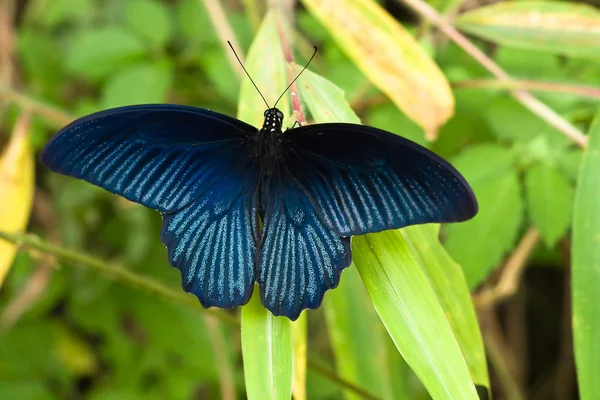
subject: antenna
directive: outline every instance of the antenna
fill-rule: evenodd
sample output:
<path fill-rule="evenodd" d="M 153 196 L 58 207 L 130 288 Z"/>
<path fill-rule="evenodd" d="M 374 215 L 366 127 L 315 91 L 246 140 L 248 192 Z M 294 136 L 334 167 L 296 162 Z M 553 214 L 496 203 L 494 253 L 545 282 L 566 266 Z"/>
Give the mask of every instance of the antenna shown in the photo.
<path fill-rule="evenodd" d="M 250 80 L 263 100 L 269 110 L 271 108 L 253 80 L 248 72 L 245 68 L 238 55 L 237 54 L 230 41 L 227 41 L 227 42 L 232 50 L 239 63 Z M 315 48 L 315 53 L 316 51 L 316 46 Z"/>
<path fill-rule="evenodd" d="M 317 52 L 317 47 L 313 46 L 314 51 L 312 55 L 306 64 L 303 68 L 296 76 L 283 92 L 277 100 L 274 105 L 273 108 L 275 108 L 277 104 L 281 99 L 283 96 L 290 88 L 299 77 L 306 69 L 313 59 Z"/>

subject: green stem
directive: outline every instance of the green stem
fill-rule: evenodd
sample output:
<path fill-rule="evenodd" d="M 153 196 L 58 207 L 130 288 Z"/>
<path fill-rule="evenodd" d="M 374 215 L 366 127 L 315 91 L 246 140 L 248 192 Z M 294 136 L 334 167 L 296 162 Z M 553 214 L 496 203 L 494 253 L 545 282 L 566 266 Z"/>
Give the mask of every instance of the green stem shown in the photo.
<path fill-rule="evenodd" d="M 316 362 L 309 359 L 307 362 L 307 366 L 320 374 L 325 377 L 345 388 L 352 391 L 356 394 L 366 399 L 373 400 L 380 400 L 380 398 L 355 385 L 344 380 L 340 377 L 332 372 L 327 368 Z"/>
<path fill-rule="evenodd" d="M 233 69 L 240 79 L 243 77 L 244 73 L 236 58 L 227 45 L 227 41 L 231 42 L 242 62 L 244 61 L 244 56 L 241 47 L 227 18 L 221 2 L 217 0 L 201 0 L 220 40 L 220 43 Z"/>
<path fill-rule="evenodd" d="M 26 109 L 41 115 L 58 126 L 63 126 L 73 121 L 75 117 L 59 109 L 39 101 L 33 99 L 6 86 L 0 85 L 0 97 L 13 102 Z"/>
<path fill-rule="evenodd" d="M 422 17 L 426 19 L 449 38 L 498 79 L 504 81 L 509 81 L 513 78 L 499 66 L 496 63 L 455 28 L 431 6 L 422 0 L 396 0 L 408 6 Z M 585 147 L 587 142 L 587 136 L 577 128 L 558 114 L 552 109 L 525 90 L 519 89 L 511 89 L 510 92 L 514 98 L 536 115 L 554 127 L 581 147 Z"/>
<path fill-rule="evenodd" d="M 506 80 L 484 79 L 473 79 L 454 82 L 451 83 L 453 88 L 460 89 L 480 88 L 485 89 L 528 90 L 537 91 L 566 93 L 596 99 L 600 99 L 600 88 L 589 86 L 562 84 L 553 82 L 549 82 L 529 80 Z"/>
<path fill-rule="evenodd" d="M 32 235 L 14 234 L 0 231 L 0 238 L 7 241 L 23 247 L 33 249 L 51 255 L 80 266 L 93 269 L 108 278 L 144 291 L 157 295 L 162 298 L 198 310 L 207 312 L 208 316 L 217 318 L 231 326 L 239 327 L 238 319 L 218 309 L 204 309 L 195 298 L 180 291 L 169 288 L 151 278 L 140 275 L 112 264 L 103 260 L 47 243 L 38 237 Z M 345 389 L 352 392 L 361 397 L 372 400 L 378 398 L 373 395 L 314 362 L 308 361 L 308 367 Z"/>
<path fill-rule="evenodd" d="M 0 231 L 0 238 L 14 243 L 19 246 L 29 247 L 74 263 L 74 265 L 84 266 L 95 270 L 108 278 L 150 293 L 171 301 L 182 304 L 195 309 L 204 310 L 196 299 L 182 292 L 171 289 L 161 284 L 150 278 L 137 274 L 108 262 L 44 242 L 36 236 L 26 235 L 12 234 Z M 237 319 L 217 309 L 208 309 L 204 311 L 230 325 L 235 326 L 239 325 Z"/>

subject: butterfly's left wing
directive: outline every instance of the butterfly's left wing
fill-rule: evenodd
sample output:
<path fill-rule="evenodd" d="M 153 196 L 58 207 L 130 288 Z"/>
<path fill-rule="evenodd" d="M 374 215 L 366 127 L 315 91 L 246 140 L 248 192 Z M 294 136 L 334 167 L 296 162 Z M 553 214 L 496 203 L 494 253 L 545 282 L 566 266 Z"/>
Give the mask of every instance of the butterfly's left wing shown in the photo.
<path fill-rule="evenodd" d="M 336 287 L 339 282 L 341 271 L 351 263 L 350 238 L 342 237 L 323 223 L 304 192 L 295 181 L 293 172 L 280 159 L 270 176 L 263 177 L 261 205 L 264 215 L 261 245 L 258 262 L 258 280 L 263 305 L 275 315 L 284 315 L 293 320 L 297 319 L 302 310 L 307 308 L 316 309 L 321 304 L 325 291 Z"/>
<path fill-rule="evenodd" d="M 130 106 L 107 110 L 78 119 L 61 130 L 42 150 L 41 160 L 49 168 L 60 173 L 82 179 L 135 202 L 160 211 L 163 215 L 161 238 L 168 249 L 170 263 L 181 271 L 183 288 L 198 297 L 204 307 L 215 306 L 227 308 L 245 304 L 251 296 L 255 279 L 254 265 L 258 222 L 258 171 L 252 145 L 257 129 L 231 117 L 203 109 L 178 105 L 157 104 Z"/>
<path fill-rule="evenodd" d="M 301 188 L 325 224 L 342 236 L 349 236 L 397 228 L 415 224 L 465 221 L 474 216 L 478 209 L 477 202 L 469 185 L 456 169 L 436 154 L 413 142 L 394 134 L 371 127 L 353 124 L 334 123 L 310 125 L 285 131 L 285 163 L 292 172 L 296 183 Z"/>

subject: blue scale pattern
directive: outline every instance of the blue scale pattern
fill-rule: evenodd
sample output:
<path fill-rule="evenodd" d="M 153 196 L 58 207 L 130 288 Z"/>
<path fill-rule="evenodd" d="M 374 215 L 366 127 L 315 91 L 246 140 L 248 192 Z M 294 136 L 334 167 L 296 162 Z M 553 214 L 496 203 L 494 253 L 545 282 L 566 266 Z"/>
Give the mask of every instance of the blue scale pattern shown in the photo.
<path fill-rule="evenodd" d="M 240 121 L 206 110 L 190 107 L 166 105 L 147 105 L 126 107 L 100 112 L 78 120 L 62 129 L 44 148 L 41 155 L 42 162 L 49 168 L 60 173 L 82 179 L 133 201 L 163 212 L 171 212 L 183 208 L 199 197 L 215 183 L 229 174 L 235 162 L 248 154 L 249 135 L 257 129 Z"/>
<path fill-rule="evenodd" d="M 254 264 L 258 223 L 257 175 L 255 165 L 249 165 L 244 168 L 237 168 L 235 172 L 218 182 L 199 199 L 190 206 L 176 213 L 163 215 L 161 238 L 168 250 L 170 264 L 181 270 L 183 289 L 197 296 L 204 307 L 216 306 L 223 308 L 230 308 L 246 304 L 252 295 L 255 279 Z"/>
<path fill-rule="evenodd" d="M 450 164 L 432 152 L 410 141 L 396 135 L 367 126 L 348 124 L 319 124 L 310 125 L 287 131 L 284 135 L 289 145 L 284 157 L 286 165 L 294 171 L 294 177 L 309 199 L 324 222 L 342 236 L 351 236 L 431 222 L 456 222 L 466 220 L 474 216 L 478 208 L 475 197 L 466 181 Z"/>
<path fill-rule="evenodd" d="M 307 308 L 314 309 L 318 308 L 326 291 L 337 286 L 343 269 L 351 264 L 350 238 L 341 237 L 323 223 L 299 186 L 295 183 L 293 174 L 280 162 L 266 183 L 269 195 L 262 207 L 265 211 L 264 225 L 258 269 L 258 281 L 260 288 L 262 303 L 275 315 L 284 315 L 293 320 L 297 319 L 302 310 Z"/>

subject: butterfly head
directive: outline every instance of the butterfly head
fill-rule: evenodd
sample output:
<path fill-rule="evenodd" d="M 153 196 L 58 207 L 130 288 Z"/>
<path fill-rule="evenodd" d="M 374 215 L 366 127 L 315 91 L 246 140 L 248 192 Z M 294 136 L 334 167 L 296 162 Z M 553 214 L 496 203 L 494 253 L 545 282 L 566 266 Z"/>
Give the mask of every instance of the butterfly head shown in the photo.
<path fill-rule="evenodd" d="M 262 130 L 269 132 L 276 132 L 282 130 L 283 114 L 279 109 L 275 108 L 268 108 L 264 113 L 264 122 Z"/>

